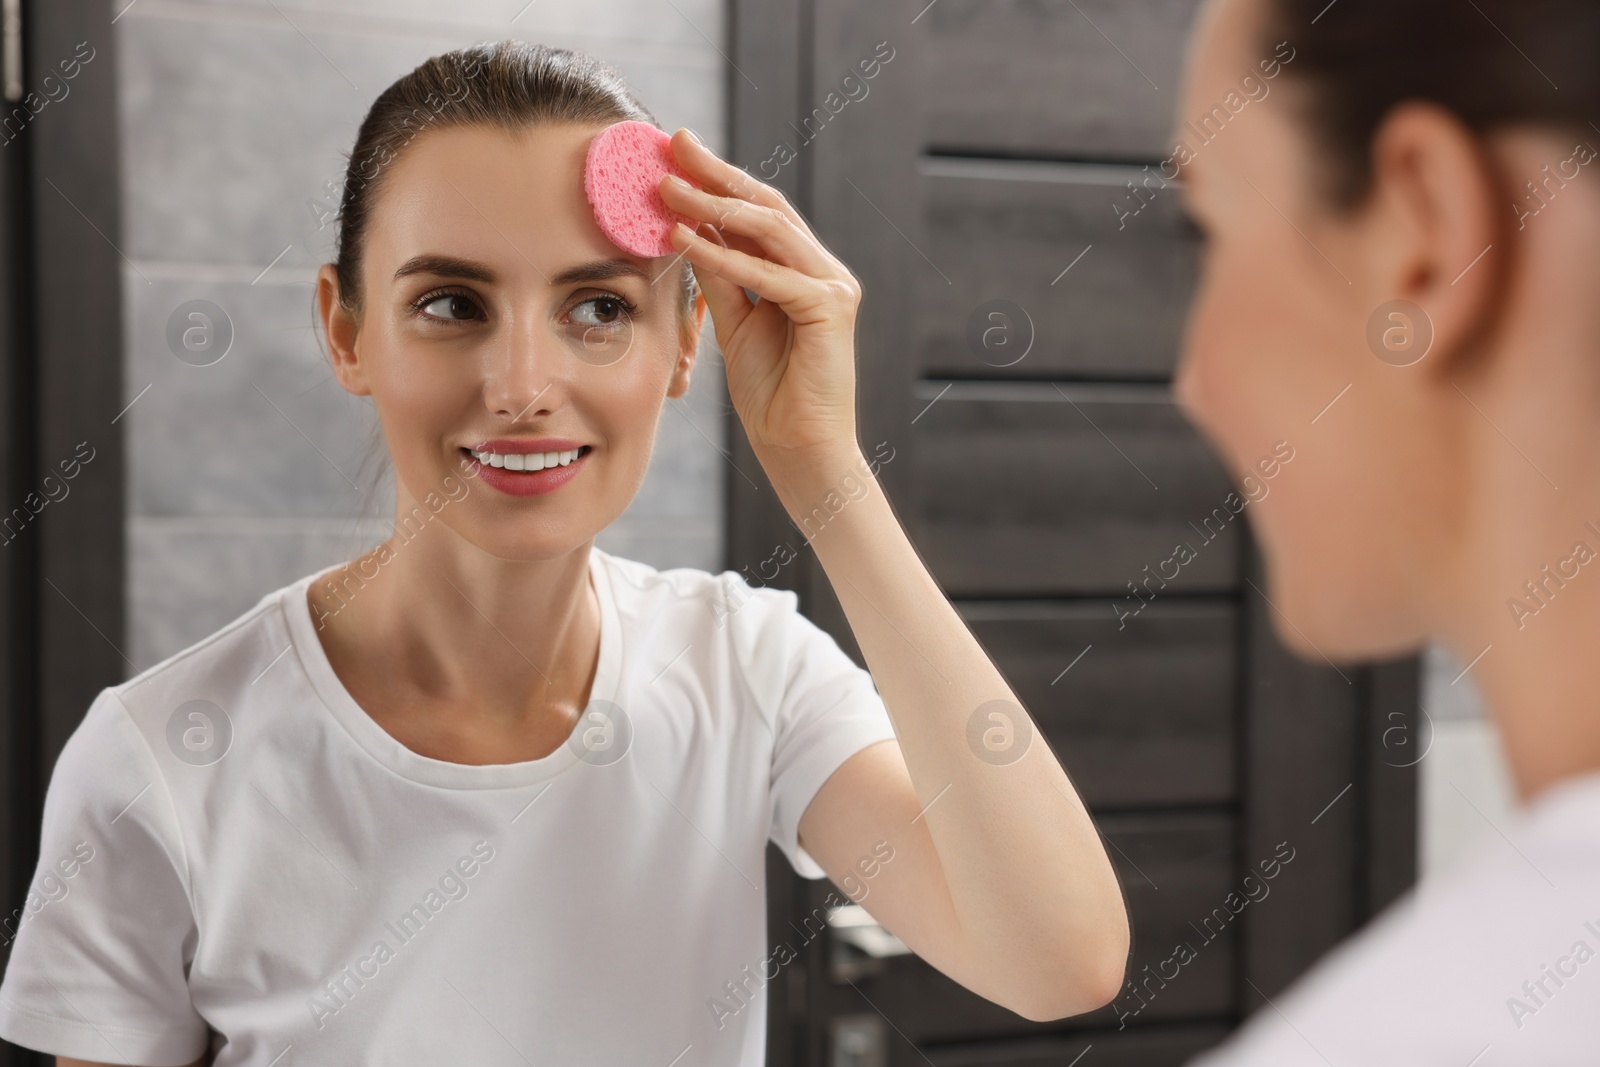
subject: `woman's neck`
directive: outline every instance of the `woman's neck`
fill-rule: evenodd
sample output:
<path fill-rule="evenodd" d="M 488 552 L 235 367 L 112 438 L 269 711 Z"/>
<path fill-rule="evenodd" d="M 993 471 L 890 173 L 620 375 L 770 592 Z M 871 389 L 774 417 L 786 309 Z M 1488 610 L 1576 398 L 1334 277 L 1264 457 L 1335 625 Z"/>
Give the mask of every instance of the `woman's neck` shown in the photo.
<path fill-rule="evenodd" d="M 409 538 L 399 534 L 316 583 L 309 594 L 331 662 L 368 713 L 380 717 L 373 703 L 421 717 L 436 712 L 475 720 L 490 730 L 521 732 L 539 729 L 541 720 L 573 721 L 587 700 L 597 661 L 600 629 L 599 605 L 589 583 L 590 547 L 587 543 L 564 557 L 536 562 L 495 559 L 464 541 L 441 522 L 432 522 Z"/>
<path fill-rule="evenodd" d="M 1555 596 L 1545 595 L 1545 606 L 1525 622 L 1523 630 L 1474 647 L 1453 643 L 1452 652 L 1465 664 L 1480 656 L 1470 671 L 1492 712 L 1519 797 L 1526 802 L 1563 779 L 1600 770 L 1600 695 L 1596 682 L 1596 650 L 1600 648 L 1600 562 L 1597 558 L 1561 589 L 1547 581 Z M 1588 546 L 1600 553 L 1600 537 L 1589 535 Z M 1531 604 L 1525 593 L 1520 599 Z"/>
<path fill-rule="evenodd" d="M 1494 718 L 1519 797 L 1527 802 L 1561 779 L 1600 770 L 1600 689 L 1596 655 L 1600 647 L 1600 472 L 1590 471 L 1592 442 L 1586 434 L 1557 448 L 1552 441 L 1528 441 L 1523 447 L 1541 457 L 1540 468 L 1551 481 L 1529 469 L 1527 460 L 1506 448 L 1503 476 L 1487 480 L 1497 489 L 1483 494 L 1481 508 L 1465 522 L 1477 532 L 1453 570 L 1457 595 L 1444 611 L 1440 634 L 1483 696 Z"/>

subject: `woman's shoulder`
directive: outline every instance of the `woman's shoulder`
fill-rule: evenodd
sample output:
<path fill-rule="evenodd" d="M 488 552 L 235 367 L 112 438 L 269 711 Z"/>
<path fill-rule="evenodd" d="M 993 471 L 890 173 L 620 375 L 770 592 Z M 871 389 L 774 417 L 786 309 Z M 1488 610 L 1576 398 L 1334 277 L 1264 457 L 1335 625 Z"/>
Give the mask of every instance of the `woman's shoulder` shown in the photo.
<path fill-rule="evenodd" d="M 798 598 L 795 592 L 751 583 L 741 574 L 730 569 L 715 571 L 693 566 L 660 567 L 597 549 L 593 549 L 608 574 L 619 607 L 641 613 L 675 610 L 704 614 L 709 625 L 720 629 L 737 616 L 746 626 L 770 621 L 775 617 L 798 613 Z"/>
<path fill-rule="evenodd" d="M 801 612 L 797 592 L 748 582 L 744 576 L 730 569 L 716 572 L 694 567 L 663 568 L 606 553 L 601 556 L 626 643 L 648 634 L 670 634 L 671 654 L 687 648 L 722 649 L 722 658 L 747 688 L 758 691 L 758 702 L 769 705 L 792 684 L 796 662 L 842 669 L 847 662 L 831 637 Z"/>
<path fill-rule="evenodd" d="M 310 573 L 260 596 L 256 603 L 211 633 L 107 689 L 137 718 L 152 712 L 159 713 L 195 699 L 221 701 L 254 685 L 269 665 L 293 668 L 293 639 L 286 611 L 295 607 L 292 598 L 298 593 L 301 610 L 309 612 L 304 605 L 305 589 L 321 571 Z"/>
<path fill-rule="evenodd" d="M 1600 773 L 1567 780 L 1535 803 L 1521 808 L 1449 869 L 1430 873 L 1360 931 L 1339 944 L 1275 1001 L 1280 1011 L 1262 1010 L 1227 1044 L 1192 1067 L 1267 1067 L 1332 1062 L 1371 1063 L 1473 1063 L 1489 1044 L 1498 1051 L 1482 1063 L 1586 1063 L 1600 1035 L 1600 989 L 1586 980 L 1566 991 L 1559 988 L 1600 956 L 1600 872 Z"/>
<path fill-rule="evenodd" d="M 734 673 L 762 706 L 771 706 L 807 686 L 861 685 L 865 674 L 828 633 L 802 612 L 797 592 L 749 582 L 742 574 L 731 570 L 713 571 L 691 567 L 662 568 L 605 553 L 600 560 L 606 569 L 625 635 L 671 634 L 670 653 L 689 648 L 721 648 Z"/>

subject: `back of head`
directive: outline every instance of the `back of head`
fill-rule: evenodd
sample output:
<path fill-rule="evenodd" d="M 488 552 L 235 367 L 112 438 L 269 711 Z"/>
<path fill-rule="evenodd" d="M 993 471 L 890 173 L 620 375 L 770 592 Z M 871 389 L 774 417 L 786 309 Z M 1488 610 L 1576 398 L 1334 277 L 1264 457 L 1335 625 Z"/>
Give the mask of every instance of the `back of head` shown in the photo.
<path fill-rule="evenodd" d="M 1290 40 L 1298 56 L 1284 71 L 1309 89 L 1309 118 L 1319 145 L 1323 192 L 1333 205 L 1350 208 L 1361 201 L 1368 189 L 1372 138 L 1387 111 L 1405 100 L 1428 100 L 1449 109 L 1479 133 L 1510 124 L 1545 125 L 1600 135 L 1593 121 L 1600 113 L 1600 7 L 1592 0 L 1334 0 L 1266 0 L 1265 41 Z"/>

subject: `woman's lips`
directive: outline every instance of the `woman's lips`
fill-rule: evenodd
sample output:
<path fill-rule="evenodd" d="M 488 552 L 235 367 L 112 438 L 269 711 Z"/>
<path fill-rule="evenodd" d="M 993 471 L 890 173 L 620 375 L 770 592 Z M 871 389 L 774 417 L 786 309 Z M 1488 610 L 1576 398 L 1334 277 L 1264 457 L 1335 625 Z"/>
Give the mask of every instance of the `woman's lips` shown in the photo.
<path fill-rule="evenodd" d="M 591 446 L 584 445 L 574 449 L 547 453 L 529 452 L 494 452 L 461 448 L 462 453 L 469 459 L 475 474 L 491 487 L 512 496 L 535 496 L 550 493 L 571 481 L 585 464 L 592 453 Z M 539 462 L 542 468 L 518 470 L 506 465 L 520 462 L 526 466 Z"/>

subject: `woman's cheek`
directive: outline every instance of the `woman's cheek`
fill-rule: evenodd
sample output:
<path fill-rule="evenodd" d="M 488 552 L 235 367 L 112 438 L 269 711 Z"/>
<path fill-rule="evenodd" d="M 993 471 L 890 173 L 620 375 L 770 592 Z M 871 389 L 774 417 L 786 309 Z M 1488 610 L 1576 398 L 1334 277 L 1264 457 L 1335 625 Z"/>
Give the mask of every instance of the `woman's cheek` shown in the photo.
<path fill-rule="evenodd" d="M 1226 409 L 1232 391 L 1228 387 L 1232 372 L 1224 365 L 1235 348 L 1230 338 L 1232 309 L 1227 306 L 1227 287 L 1223 279 L 1208 272 L 1195 295 L 1185 341 L 1185 348 L 1174 384 L 1175 397 L 1186 415 L 1216 447 L 1225 447 L 1227 429 L 1235 423 Z"/>
<path fill-rule="evenodd" d="M 1292 417 L 1303 406 L 1294 394 L 1305 385 L 1296 381 L 1295 369 L 1305 350 L 1306 332 L 1294 290 L 1277 285 L 1270 269 L 1261 267 L 1274 259 L 1258 251 L 1241 256 L 1218 277 L 1206 324 L 1204 376 L 1200 384 L 1214 426 L 1228 438 L 1230 455 L 1239 470 L 1247 469 L 1272 448 L 1272 442 L 1294 433 Z"/>
<path fill-rule="evenodd" d="M 439 442 L 462 425 L 461 414 L 470 395 L 470 382 L 456 381 L 457 374 L 446 361 L 420 358 L 403 337 L 390 337 L 371 373 L 374 402 L 383 423 L 389 452 L 400 472 L 423 479 L 435 477 L 434 466 Z"/>

